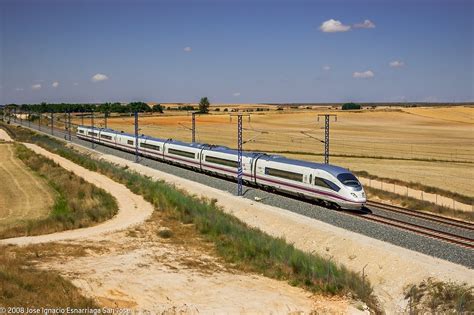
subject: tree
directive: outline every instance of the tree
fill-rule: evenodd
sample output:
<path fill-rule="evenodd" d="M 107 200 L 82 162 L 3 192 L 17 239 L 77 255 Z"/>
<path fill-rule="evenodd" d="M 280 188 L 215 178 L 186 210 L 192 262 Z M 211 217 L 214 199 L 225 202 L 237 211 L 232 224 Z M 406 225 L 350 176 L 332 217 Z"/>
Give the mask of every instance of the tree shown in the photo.
<path fill-rule="evenodd" d="M 360 104 L 352 103 L 346 103 L 342 105 L 342 110 L 359 110 L 361 109 L 361 105 Z"/>
<path fill-rule="evenodd" d="M 157 104 L 152 107 L 152 111 L 159 112 L 159 113 L 163 113 L 163 106 L 161 104 Z"/>
<path fill-rule="evenodd" d="M 199 113 L 205 114 L 209 112 L 209 108 L 210 104 L 208 98 L 206 97 L 202 97 L 199 104 Z"/>

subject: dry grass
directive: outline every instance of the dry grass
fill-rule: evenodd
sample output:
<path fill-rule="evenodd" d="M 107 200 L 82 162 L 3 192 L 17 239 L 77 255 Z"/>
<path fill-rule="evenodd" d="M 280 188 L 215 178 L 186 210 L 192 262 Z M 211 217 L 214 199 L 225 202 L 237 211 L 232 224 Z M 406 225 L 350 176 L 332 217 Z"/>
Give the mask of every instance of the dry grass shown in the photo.
<path fill-rule="evenodd" d="M 392 204 L 404 207 L 410 209 L 414 209 L 417 211 L 425 211 L 440 214 L 449 217 L 456 218 L 470 222 L 474 222 L 474 212 L 468 212 L 445 207 L 431 203 L 431 202 L 419 200 L 411 197 L 403 196 L 390 192 L 374 188 L 369 187 L 365 187 L 365 189 L 367 196 L 370 200 L 378 200 L 387 201 Z"/>
<path fill-rule="evenodd" d="M 472 134 L 474 107 L 443 108 L 442 114 L 438 108 L 383 110 L 370 110 L 358 112 L 331 111 L 327 109 L 259 112 L 254 112 L 250 123 L 244 118 L 244 139 L 252 140 L 244 144 L 245 150 L 256 150 L 270 152 L 286 152 L 285 155 L 318 162 L 322 161 L 323 144 L 316 139 L 324 139 L 323 122 L 317 123 L 317 113 L 338 113 L 338 121 L 331 124 L 331 153 L 337 157 L 332 159 L 333 163 L 353 169 L 363 171 L 383 177 L 394 178 L 408 182 L 418 182 L 423 184 L 474 196 L 471 183 L 474 177 L 474 138 Z M 217 115 L 197 116 L 197 140 L 200 142 L 225 145 L 232 147 L 236 147 L 236 118 L 231 121 L 228 114 Z M 191 141 L 191 115 L 184 114 L 180 116 L 157 116 L 140 118 L 141 133 L 162 138 L 171 138 L 186 141 Z M 133 117 L 117 117 L 109 119 L 108 127 L 133 133 Z M 444 118 L 446 112 L 450 113 L 449 119 Z M 311 154 L 300 154 L 305 151 Z"/>
<path fill-rule="evenodd" d="M 38 245 L 27 247 L 4 246 L 0 248 L 0 306 L 7 307 L 25 307 L 38 308 L 42 307 L 49 308 L 64 308 L 68 307 L 75 308 L 97 308 L 98 306 L 90 299 L 83 297 L 77 288 L 70 282 L 61 277 L 57 272 L 50 270 L 43 270 L 36 267 L 36 262 L 43 259 L 57 257 L 59 248 L 69 256 L 81 256 L 85 253 L 84 246 L 59 246 L 53 244 L 49 245 Z"/>
<path fill-rule="evenodd" d="M 68 229 L 87 227 L 111 218 L 117 211 L 118 207 L 114 198 L 102 189 L 100 189 L 71 172 L 67 171 L 52 161 L 48 159 L 36 154 L 22 145 L 16 144 L 14 148 L 16 156 L 32 171 L 43 178 L 45 186 L 56 191 L 56 197 L 54 203 L 50 208 L 46 216 L 40 219 L 26 219 L 13 226 L 10 226 L 0 231 L 0 238 L 5 238 L 19 236 L 45 234 Z"/>
<path fill-rule="evenodd" d="M 0 230 L 8 229 L 28 220 L 40 219 L 48 216 L 49 211 L 52 207 L 57 194 L 48 184 L 48 182 L 33 172 L 20 160 L 15 156 L 13 144 L 0 144 Z"/>
<path fill-rule="evenodd" d="M 420 284 L 407 287 L 405 291 L 405 297 L 408 301 L 407 310 L 410 314 L 425 314 L 428 312 L 434 314 L 470 314 L 474 313 L 474 288 L 470 287 L 466 284 L 447 283 L 434 280 L 435 279 L 428 279 Z"/>

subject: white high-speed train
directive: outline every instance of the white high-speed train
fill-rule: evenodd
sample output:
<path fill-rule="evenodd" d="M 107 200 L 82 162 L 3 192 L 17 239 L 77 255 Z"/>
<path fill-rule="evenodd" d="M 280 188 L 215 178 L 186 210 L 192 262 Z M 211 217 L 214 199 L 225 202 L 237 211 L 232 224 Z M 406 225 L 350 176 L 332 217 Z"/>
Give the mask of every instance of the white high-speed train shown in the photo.
<path fill-rule="evenodd" d="M 337 166 L 291 159 L 280 156 L 254 152 L 244 152 L 242 158 L 243 182 L 270 189 L 316 200 L 328 205 L 333 205 L 341 208 L 358 210 L 364 207 L 366 200 L 366 196 L 362 186 L 358 179 L 348 170 Z M 154 159 L 180 165 L 197 171 L 230 178 L 237 178 L 238 158 L 237 151 L 226 147 L 195 143 L 187 143 L 170 139 L 160 139 L 142 135 L 138 139 L 138 154 Z M 84 140 L 91 141 L 126 151 L 135 152 L 135 135 L 108 129 L 79 126 L 77 130 L 77 137 Z"/>

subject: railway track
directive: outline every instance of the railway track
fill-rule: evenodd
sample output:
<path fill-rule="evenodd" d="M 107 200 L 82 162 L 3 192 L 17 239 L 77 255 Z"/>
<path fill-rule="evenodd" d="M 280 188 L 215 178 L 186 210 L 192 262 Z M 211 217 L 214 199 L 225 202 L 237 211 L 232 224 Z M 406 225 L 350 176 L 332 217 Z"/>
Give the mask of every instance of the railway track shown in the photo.
<path fill-rule="evenodd" d="M 442 216 L 424 212 L 420 212 L 411 210 L 405 208 L 372 201 L 368 201 L 366 205 L 371 206 L 388 211 L 418 218 L 446 225 L 471 231 L 474 231 L 474 224 L 469 222 L 463 221 Z"/>
<path fill-rule="evenodd" d="M 464 236 L 444 231 L 419 224 L 414 223 L 395 218 L 387 217 L 373 213 L 365 213 L 363 214 L 351 212 L 346 212 L 352 215 L 371 221 L 419 234 L 432 238 L 474 250 L 474 239 Z M 428 213 L 423 213 L 412 211 L 399 207 L 371 201 L 366 204 L 370 207 L 370 206 L 387 211 L 405 215 L 405 216 L 418 218 L 439 224 L 469 231 L 474 231 L 474 224 L 454 219 L 444 217 Z"/>

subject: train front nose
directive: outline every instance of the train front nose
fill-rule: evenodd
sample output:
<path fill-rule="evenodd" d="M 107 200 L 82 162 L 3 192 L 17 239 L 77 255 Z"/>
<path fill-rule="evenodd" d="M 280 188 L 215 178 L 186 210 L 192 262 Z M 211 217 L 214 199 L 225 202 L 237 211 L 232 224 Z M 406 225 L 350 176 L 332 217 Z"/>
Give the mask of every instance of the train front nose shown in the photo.
<path fill-rule="evenodd" d="M 355 202 L 361 202 L 365 203 L 366 201 L 366 195 L 364 190 L 363 189 L 359 191 L 353 191 L 350 193 L 352 197 Z"/>

